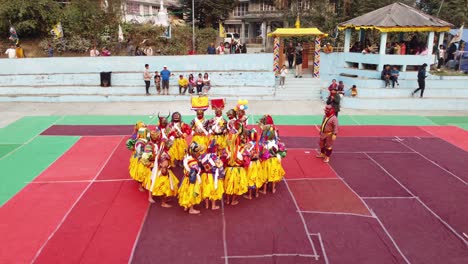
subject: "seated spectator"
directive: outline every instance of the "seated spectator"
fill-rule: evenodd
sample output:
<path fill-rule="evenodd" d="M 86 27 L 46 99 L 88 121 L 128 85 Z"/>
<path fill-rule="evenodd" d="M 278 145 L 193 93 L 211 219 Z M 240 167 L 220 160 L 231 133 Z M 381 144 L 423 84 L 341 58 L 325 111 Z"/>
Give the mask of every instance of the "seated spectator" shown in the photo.
<path fill-rule="evenodd" d="M 214 43 L 210 43 L 210 44 L 207 49 L 207 54 L 213 55 L 216 54 L 216 49 Z"/>
<path fill-rule="evenodd" d="M 331 90 L 330 94 L 326 102 L 327 105 L 331 105 L 334 109 L 335 110 L 335 114 L 338 118 L 338 113 L 340 110 L 340 104 L 341 96 L 338 95 L 336 89 L 332 89 L 334 90 Z"/>
<path fill-rule="evenodd" d="M 401 47 L 396 41 L 394 44 L 394 53 L 392 54 L 399 55 L 400 55 L 401 51 Z"/>
<path fill-rule="evenodd" d="M 25 58 L 26 56 L 24 50 L 20 45 L 19 43 L 17 44 L 16 45 L 16 57 L 19 58 Z"/>
<path fill-rule="evenodd" d="M 352 97 L 356 97 L 358 94 L 357 88 L 356 85 L 353 85 L 351 88 L 351 95 Z"/>
<path fill-rule="evenodd" d="M 341 96 L 345 95 L 344 94 L 344 85 L 343 81 L 339 81 L 338 85 L 336 89 L 337 89 L 337 93 Z"/>
<path fill-rule="evenodd" d="M 92 46 L 94 47 L 90 50 L 90 56 L 92 57 L 96 57 L 100 55 L 99 51 L 97 50 L 96 46 Z"/>
<path fill-rule="evenodd" d="M 220 55 L 224 55 L 225 53 L 225 47 L 223 43 L 224 42 L 220 42 L 219 46 L 216 48 L 216 53 Z"/>
<path fill-rule="evenodd" d="M 142 49 L 138 46 L 136 46 L 135 51 L 135 56 L 146 56 L 146 55 Z"/>
<path fill-rule="evenodd" d="M 5 54 L 7 54 L 9 59 L 12 59 L 17 58 L 15 45 L 11 44 L 9 49 L 6 50 Z"/>
<path fill-rule="evenodd" d="M 350 52 L 359 52 L 360 48 L 359 50 L 360 42 L 355 42 L 351 48 L 350 47 Z"/>
<path fill-rule="evenodd" d="M 185 79 L 183 75 L 179 75 L 179 81 L 178 79 L 179 89 L 179 94 L 181 95 L 185 95 L 186 92 L 188 87 L 189 82 L 186 78 Z"/>
<path fill-rule="evenodd" d="M 395 82 L 399 87 L 398 79 L 399 75 L 399 71 L 396 66 L 393 66 L 392 70 L 391 71 L 391 75 L 390 79 L 392 82 L 392 88 L 396 87 L 395 86 Z"/>
<path fill-rule="evenodd" d="M 378 53 L 376 51 L 376 47 L 372 46 L 374 45 L 370 45 L 366 47 L 362 52 L 362 54 L 374 54 Z"/>
<path fill-rule="evenodd" d="M 403 40 L 400 44 L 400 55 L 406 55 L 406 44 Z"/>
<path fill-rule="evenodd" d="M 194 78 L 193 74 L 190 74 L 188 80 L 189 93 L 192 94 L 194 93 L 194 89 L 196 88 L 196 82 Z"/>
<path fill-rule="evenodd" d="M 203 86 L 203 77 L 201 73 L 199 73 L 198 76 L 198 77 L 196 81 L 197 93 L 199 96 L 202 92 Z"/>
<path fill-rule="evenodd" d="M 207 93 L 211 88 L 211 84 L 210 79 L 208 73 L 205 73 L 203 77 L 203 86 L 204 86 L 203 90 L 203 94 L 207 94 Z"/>
<path fill-rule="evenodd" d="M 328 42 L 325 46 L 323 51 L 326 53 L 332 53 L 333 51 L 333 46 Z"/>
<path fill-rule="evenodd" d="M 111 52 L 106 48 L 108 47 L 103 47 L 101 52 L 101 56 L 111 56 Z"/>
<path fill-rule="evenodd" d="M 331 84 L 329 85 L 328 89 L 330 92 L 334 89 L 337 89 L 338 84 L 336 83 L 336 79 L 333 79 Z"/>
<path fill-rule="evenodd" d="M 385 68 L 382 70 L 381 75 L 381 79 L 385 81 L 385 88 L 388 88 L 390 85 L 390 80 L 391 74 L 390 65 L 385 65 Z"/>

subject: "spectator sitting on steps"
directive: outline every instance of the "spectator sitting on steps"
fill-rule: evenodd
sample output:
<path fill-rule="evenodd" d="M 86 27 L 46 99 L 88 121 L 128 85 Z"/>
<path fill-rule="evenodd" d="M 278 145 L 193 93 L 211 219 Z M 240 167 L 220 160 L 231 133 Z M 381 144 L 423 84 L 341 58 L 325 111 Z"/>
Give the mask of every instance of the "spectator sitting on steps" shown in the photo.
<path fill-rule="evenodd" d="M 388 88 L 390 86 L 390 82 L 391 74 L 390 65 L 385 65 L 385 66 L 381 73 L 381 80 L 385 81 L 385 88 Z"/>

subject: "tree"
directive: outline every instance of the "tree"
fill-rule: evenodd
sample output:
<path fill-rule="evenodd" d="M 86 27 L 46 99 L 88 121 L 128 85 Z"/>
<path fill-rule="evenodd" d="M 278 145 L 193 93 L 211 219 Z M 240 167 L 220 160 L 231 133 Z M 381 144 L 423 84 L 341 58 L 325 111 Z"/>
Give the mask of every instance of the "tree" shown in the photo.
<path fill-rule="evenodd" d="M 196 22 L 200 28 L 209 27 L 216 27 L 218 22 L 226 20 L 229 16 L 238 3 L 238 0 L 193 0 L 195 7 L 195 18 Z M 192 0 L 181 0 L 183 13 L 186 21 L 190 23 L 192 22 Z"/>
<path fill-rule="evenodd" d="M 465 0 L 447 0 L 443 1 L 437 0 L 421 0 L 417 2 L 417 7 L 428 14 L 435 16 L 437 16 L 441 19 L 451 23 L 458 27 L 463 24 L 468 25 L 468 2 Z M 440 8 L 440 13 L 438 13 Z"/>
<path fill-rule="evenodd" d="M 17 32 L 20 37 L 34 37 L 48 34 L 52 26 L 58 22 L 60 15 L 60 7 L 58 3 L 53 0 L 30 0 L 26 1 L 12 0 L 0 0 L 0 26 L 1 34 L 7 33 L 10 25 L 14 26 Z"/>

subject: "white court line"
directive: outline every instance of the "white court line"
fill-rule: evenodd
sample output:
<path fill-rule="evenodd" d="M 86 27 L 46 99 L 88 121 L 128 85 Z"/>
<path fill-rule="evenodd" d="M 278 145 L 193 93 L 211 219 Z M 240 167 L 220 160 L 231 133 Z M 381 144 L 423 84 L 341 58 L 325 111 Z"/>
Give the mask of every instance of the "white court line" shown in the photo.
<path fill-rule="evenodd" d="M 418 198 L 413 196 L 409 196 L 407 197 L 362 197 L 360 198 L 367 199 L 414 199 Z"/>
<path fill-rule="evenodd" d="M 309 257 L 318 259 L 319 256 L 318 255 L 310 254 L 305 254 L 287 253 L 279 253 L 275 254 L 271 254 L 253 255 L 243 255 L 233 256 L 229 256 L 221 257 L 227 259 L 231 258 L 232 259 L 251 258 L 259 258 L 278 257 L 287 257 L 291 256 L 296 257 Z"/>
<path fill-rule="evenodd" d="M 51 126 L 55 125 L 55 124 L 63 119 L 64 119 L 65 116 L 60 116 L 60 118 L 59 118 L 55 121 L 47 128 L 40 132 L 36 135 L 30 139 L 23 143 L 15 143 L 21 145 L 17 147 L 18 148 L 12 150 L 2 157 L 0 159 L 1 160 L 9 156 L 17 151 L 35 139 L 39 136 L 41 136 L 42 131 L 43 132 Z"/>
<path fill-rule="evenodd" d="M 354 118 L 352 115 L 349 115 L 350 119 L 356 123 L 357 125 L 361 125 L 361 123 L 360 123 L 355 119 Z"/>
<path fill-rule="evenodd" d="M 302 178 L 286 179 L 285 177 L 285 181 L 295 181 L 312 180 L 341 180 L 341 178 Z"/>
<path fill-rule="evenodd" d="M 283 180 L 286 186 L 293 201 L 295 205 L 297 211 L 302 221 L 304 229 L 305 229 L 305 233 L 308 234 L 309 231 L 306 224 L 305 219 L 302 213 L 301 212 L 297 202 L 286 180 L 285 181 L 283 177 Z M 315 257 L 316 255 L 315 260 L 318 260 L 318 255 L 316 249 L 310 236 L 307 235 L 307 239 L 308 238 L 313 250 Z"/>
<path fill-rule="evenodd" d="M 64 222 L 68 216 L 84 195 L 89 188 L 90 188 L 93 183 L 93 181 L 92 180 L 82 192 L 78 198 L 76 199 L 74 203 L 67 212 L 56 227 L 54 231 L 50 234 L 46 241 L 45 241 L 37 252 L 33 259 L 30 263 L 34 263 L 37 259 L 46 245 L 55 234 Z M 94 180 L 96 179 L 108 163 L 115 152 L 120 145 L 124 138 L 122 136 L 119 142 L 114 148 L 112 152 L 107 159 L 100 169 L 96 174 L 93 179 Z"/>
<path fill-rule="evenodd" d="M 378 166 L 390 177 L 404 189 L 411 195 L 420 203 L 432 214 L 442 223 L 450 230 L 468 246 L 468 242 L 452 227 L 446 222 L 423 202 L 399 181 L 382 166 L 368 155 L 368 159 L 369 158 Z"/>
<path fill-rule="evenodd" d="M 326 214 L 337 215 L 354 216 L 364 217 L 371 218 L 375 218 L 371 215 L 367 215 L 351 213 L 339 212 L 334 212 L 316 211 L 301 211 L 302 213 L 315 214 Z"/>
<path fill-rule="evenodd" d="M 374 211 L 371 211 L 375 218 L 378 222 L 384 231 L 395 247 L 400 254 L 406 262 L 406 263 L 410 264 L 411 263 L 406 257 L 403 253 L 401 249 L 399 247 L 396 242 L 386 228 L 377 216 Z"/>
<path fill-rule="evenodd" d="M 414 153 L 416 152 L 406 151 L 358 151 L 354 152 L 350 151 L 333 151 L 333 153 L 351 154 L 364 154 L 368 153 L 373 154 L 403 154 Z"/>
<path fill-rule="evenodd" d="M 227 247 L 227 242 L 226 227 L 226 223 L 224 209 L 224 198 L 222 198 L 221 201 L 221 211 L 222 219 L 223 231 L 222 229 L 223 240 L 224 252 L 225 264 L 228 264 L 229 262 Z"/>
<path fill-rule="evenodd" d="M 39 181 L 25 182 L 23 183 L 32 184 L 48 184 L 53 183 L 51 184 L 60 183 L 73 183 L 100 182 L 115 182 L 130 181 L 134 181 L 134 179 L 110 179 L 108 180 L 75 180 L 65 181 L 67 180 L 61 181 Z"/>
<path fill-rule="evenodd" d="M 137 236 L 134 242 L 131 253 L 128 263 L 128 264 L 132 264 L 131 263 L 133 259 L 137 244 L 139 240 L 140 236 L 142 232 L 143 227 L 149 213 L 151 207 L 151 203 L 148 203 L 148 207 L 144 216 L 141 223 L 140 228 L 138 232 Z"/>
<path fill-rule="evenodd" d="M 414 149 L 401 141 L 399 142 L 406 147 L 411 150 L 415 153 L 419 155 L 425 159 L 438 167 L 449 174 L 462 182 L 463 184 L 468 185 L 468 183 L 453 173 L 444 168 L 435 162 L 428 158 L 424 155 Z"/>
<path fill-rule="evenodd" d="M 329 264 L 329 262 L 325 249 L 322 239 L 321 235 L 319 232 L 318 235 L 319 240 L 322 250 L 325 261 L 326 264 Z"/>

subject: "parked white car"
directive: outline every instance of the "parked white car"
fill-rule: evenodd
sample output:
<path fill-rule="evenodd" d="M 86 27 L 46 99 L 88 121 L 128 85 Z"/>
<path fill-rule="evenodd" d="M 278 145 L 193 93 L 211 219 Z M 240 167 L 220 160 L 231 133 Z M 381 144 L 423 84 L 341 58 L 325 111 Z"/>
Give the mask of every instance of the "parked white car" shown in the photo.
<path fill-rule="evenodd" d="M 224 42 L 225 46 L 230 44 L 232 39 L 236 42 L 239 43 L 240 41 L 240 35 L 237 33 L 227 32 L 225 35 Z"/>

